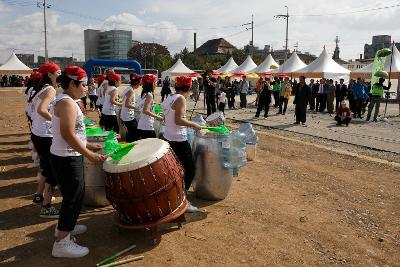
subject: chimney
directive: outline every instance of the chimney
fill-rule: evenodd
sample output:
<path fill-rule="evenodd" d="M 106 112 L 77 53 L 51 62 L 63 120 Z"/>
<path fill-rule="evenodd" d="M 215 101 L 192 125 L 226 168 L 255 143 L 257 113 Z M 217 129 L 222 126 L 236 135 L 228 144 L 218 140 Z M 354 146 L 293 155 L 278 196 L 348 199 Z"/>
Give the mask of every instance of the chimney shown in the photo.
<path fill-rule="evenodd" d="M 196 43 L 197 39 L 196 32 L 194 32 L 194 53 L 197 48 L 197 44 Z"/>
<path fill-rule="evenodd" d="M 362 60 L 363 56 L 361 53 L 359 59 Z"/>

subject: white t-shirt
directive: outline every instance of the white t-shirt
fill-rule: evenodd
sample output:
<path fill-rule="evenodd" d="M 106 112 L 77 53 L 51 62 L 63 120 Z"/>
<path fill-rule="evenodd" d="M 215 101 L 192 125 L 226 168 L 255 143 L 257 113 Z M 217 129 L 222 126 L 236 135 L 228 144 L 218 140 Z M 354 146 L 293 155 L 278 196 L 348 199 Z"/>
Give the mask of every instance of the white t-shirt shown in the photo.
<path fill-rule="evenodd" d="M 89 95 L 94 96 L 98 95 L 97 94 L 97 89 L 95 84 L 91 85 L 88 86 L 89 90 L 87 91 L 89 91 Z"/>
<path fill-rule="evenodd" d="M 104 115 L 116 115 L 116 105 L 112 104 L 111 101 L 111 93 L 115 90 L 117 90 L 115 86 L 109 86 L 105 94 L 104 95 L 104 101 L 103 105 L 102 112 Z"/>
<path fill-rule="evenodd" d="M 169 141 L 175 141 L 179 142 L 188 140 L 187 139 L 187 127 L 183 126 L 180 126 L 175 123 L 175 112 L 172 108 L 173 103 L 180 97 L 184 97 L 182 95 L 178 94 L 173 94 L 166 98 L 162 104 L 165 116 L 165 127 L 164 138 L 168 140 Z"/>
<path fill-rule="evenodd" d="M 101 84 L 100 86 L 97 90 L 97 92 L 99 95 L 96 101 L 96 105 L 98 106 L 102 105 L 103 101 L 102 103 L 103 86 Z"/>
<path fill-rule="evenodd" d="M 226 93 L 225 92 L 221 92 L 219 96 L 219 99 L 218 99 L 220 103 L 226 103 L 227 101 Z"/>
<path fill-rule="evenodd" d="M 52 121 L 53 137 L 52 144 L 50 150 L 51 153 L 57 156 L 63 157 L 76 156 L 80 156 L 81 154 L 73 149 L 63 138 L 61 134 L 60 123 L 60 118 L 54 114 L 54 107 L 52 107 Z M 86 147 L 86 131 L 84 121 L 84 116 L 77 103 L 68 95 L 62 93 L 62 94 L 57 95 L 55 102 L 56 103 L 64 99 L 70 99 L 70 101 L 74 101 L 76 105 L 76 114 L 77 114 L 75 126 L 75 134 L 82 142 Z"/>
<path fill-rule="evenodd" d="M 128 92 L 132 92 L 133 93 L 133 97 L 131 100 L 131 104 L 134 105 L 135 103 L 135 96 L 133 88 L 131 86 L 127 86 L 123 91 L 121 95 L 122 99 L 122 105 L 120 117 L 122 121 L 132 121 L 135 117 L 135 113 L 134 109 L 129 108 L 125 106 Z"/>
<path fill-rule="evenodd" d="M 47 120 L 38 113 L 38 108 L 43 100 L 39 97 L 48 90 L 52 89 L 53 87 L 47 84 L 44 87 L 32 100 L 32 117 L 31 115 L 32 123 L 32 128 L 31 130 L 34 135 L 41 137 L 53 137 L 52 132 L 51 125 L 52 125 L 51 121 Z M 50 103 L 48 109 L 50 111 L 54 103 L 55 97 Z"/>
<path fill-rule="evenodd" d="M 141 111 L 138 123 L 138 127 L 137 128 L 141 130 L 154 130 L 154 125 L 153 127 L 154 122 L 154 118 L 145 114 L 144 115 L 143 109 L 144 111 L 144 105 L 147 95 L 148 95 L 152 96 L 152 99 L 150 103 L 150 111 L 153 111 L 154 104 L 154 100 L 153 95 L 150 93 L 148 93 L 146 94 L 138 100 L 138 106 Z"/>

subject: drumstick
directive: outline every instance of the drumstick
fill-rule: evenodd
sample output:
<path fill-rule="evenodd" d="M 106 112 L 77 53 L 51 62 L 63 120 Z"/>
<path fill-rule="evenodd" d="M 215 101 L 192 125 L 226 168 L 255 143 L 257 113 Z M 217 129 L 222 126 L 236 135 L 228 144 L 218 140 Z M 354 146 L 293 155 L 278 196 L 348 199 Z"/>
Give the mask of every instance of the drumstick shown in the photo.
<path fill-rule="evenodd" d="M 142 260 L 145 257 L 142 255 L 140 256 L 138 256 L 133 258 L 129 258 L 129 259 L 116 262 L 111 263 L 104 265 L 101 266 L 103 267 L 112 267 L 117 266 L 128 263 L 134 261 Z"/>
<path fill-rule="evenodd" d="M 107 263 L 117 258 L 121 255 L 136 247 L 136 245 L 131 245 L 131 246 L 111 256 L 110 256 L 107 258 L 96 264 L 96 267 L 102 266 Z"/>

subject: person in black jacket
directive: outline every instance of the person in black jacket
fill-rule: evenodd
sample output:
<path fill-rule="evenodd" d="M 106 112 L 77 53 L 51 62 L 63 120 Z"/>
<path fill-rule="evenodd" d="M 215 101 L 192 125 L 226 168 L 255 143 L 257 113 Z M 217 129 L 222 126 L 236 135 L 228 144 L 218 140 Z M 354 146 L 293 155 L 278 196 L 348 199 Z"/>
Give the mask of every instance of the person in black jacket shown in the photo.
<path fill-rule="evenodd" d="M 336 99 L 336 108 L 335 110 L 337 111 L 341 103 L 347 96 L 347 87 L 345 83 L 344 85 L 344 79 L 340 79 L 340 83 L 336 85 L 335 93 Z"/>
<path fill-rule="evenodd" d="M 295 95 L 294 104 L 296 105 L 295 108 L 295 112 L 296 120 L 295 124 L 300 124 L 300 121 L 304 126 L 306 122 L 306 113 L 308 101 L 310 97 L 311 93 L 311 91 L 309 87 L 305 82 L 305 78 L 304 76 L 300 76 L 300 81 L 297 89 Z"/>
<path fill-rule="evenodd" d="M 269 78 L 265 78 L 267 79 L 261 84 L 261 90 L 259 99 L 258 104 L 257 111 L 255 117 L 258 118 L 263 108 L 265 110 L 264 115 L 265 118 L 269 117 L 268 116 L 269 108 L 270 102 L 271 104 L 272 89 Z"/>
<path fill-rule="evenodd" d="M 172 93 L 170 87 L 170 81 L 169 76 L 166 76 L 163 82 L 162 88 L 161 91 L 161 98 L 162 96 L 161 102 L 163 102 L 165 97 L 169 96 L 168 95 Z"/>

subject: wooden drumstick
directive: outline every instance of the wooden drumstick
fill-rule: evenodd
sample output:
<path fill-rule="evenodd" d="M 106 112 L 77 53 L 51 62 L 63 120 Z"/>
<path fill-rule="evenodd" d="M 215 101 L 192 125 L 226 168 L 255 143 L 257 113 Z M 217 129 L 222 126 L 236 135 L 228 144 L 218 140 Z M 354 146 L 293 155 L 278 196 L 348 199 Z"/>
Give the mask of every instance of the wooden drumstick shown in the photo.
<path fill-rule="evenodd" d="M 116 262 L 111 263 L 104 265 L 101 266 L 103 267 L 112 267 L 117 266 L 128 263 L 134 261 L 142 260 L 145 257 L 142 255 L 140 256 L 138 256 L 133 258 L 129 258 L 129 259 Z"/>
<path fill-rule="evenodd" d="M 135 245 L 131 245 L 131 246 L 111 256 L 107 258 L 96 264 L 96 267 L 102 266 L 107 263 L 117 258 L 121 255 L 131 250 L 137 246 Z"/>

